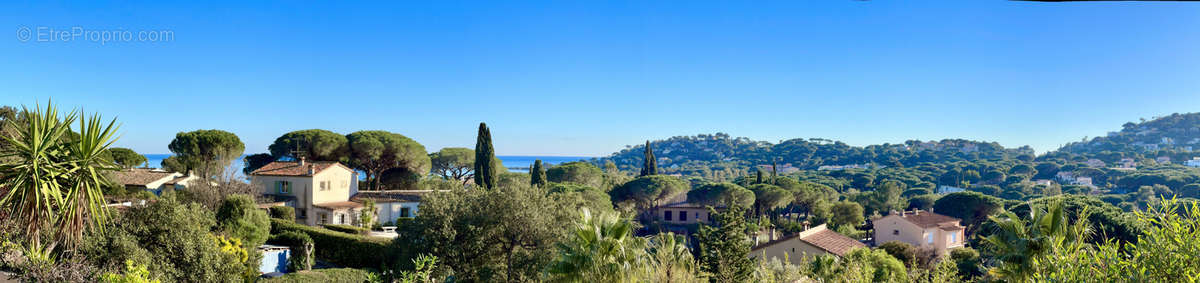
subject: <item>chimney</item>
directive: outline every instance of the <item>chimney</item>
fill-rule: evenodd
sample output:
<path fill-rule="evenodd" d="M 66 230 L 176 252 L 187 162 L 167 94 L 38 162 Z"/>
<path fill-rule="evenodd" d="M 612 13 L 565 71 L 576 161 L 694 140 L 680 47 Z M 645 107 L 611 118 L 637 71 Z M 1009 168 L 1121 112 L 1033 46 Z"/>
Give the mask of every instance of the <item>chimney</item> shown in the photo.
<path fill-rule="evenodd" d="M 299 165 L 303 166 L 304 165 L 306 164 L 306 158 L 303 156 L 302 155 L 299 159 Z"/>
<path fill-rule="evenodd" d="M 311 165 L 309 165 L 308 168 L 308 175 L 315 175 L 315 166 Z"/>

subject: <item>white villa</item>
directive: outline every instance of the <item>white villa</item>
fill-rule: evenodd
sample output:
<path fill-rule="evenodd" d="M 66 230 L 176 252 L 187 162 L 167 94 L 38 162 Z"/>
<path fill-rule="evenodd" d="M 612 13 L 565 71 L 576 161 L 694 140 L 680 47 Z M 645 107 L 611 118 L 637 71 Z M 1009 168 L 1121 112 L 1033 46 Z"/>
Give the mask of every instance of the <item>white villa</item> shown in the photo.
<path fill-rule="evenodd" d="M 260 189 L 261 194 L 271 197 L 286 206 L 295 208 L 298 222 L 311 226 L 331 224 L 359 225 L 359 218 L 366 198 L 375 202 L 378 223 L 395 223 L 398 218 L 410 218 L 415 217 L 422 195 L 432 191 L 358 191 L 358 172 L 338 162 L 326 161 L 307 162 L 302 159 L 298 161 L 275 161 L 250 173 L 252 184 Z"/>

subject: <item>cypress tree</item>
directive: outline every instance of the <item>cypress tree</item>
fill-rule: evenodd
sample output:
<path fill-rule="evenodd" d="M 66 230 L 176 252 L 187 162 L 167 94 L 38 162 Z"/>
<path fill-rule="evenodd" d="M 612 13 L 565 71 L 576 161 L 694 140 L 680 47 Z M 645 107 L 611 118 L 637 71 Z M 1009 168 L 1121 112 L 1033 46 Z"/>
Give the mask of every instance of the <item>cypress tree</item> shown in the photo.
<path fill-rule="evenodd" d="M 755 184 L 759 184 L 763 183 L 763 172 L 760 168 L 756 173 L 756 180 Z"/>
<path fill-rule="evenodd" d="M 542 161 L 540 160 L 535 160 L 534 164 L 531 168 L 531 173 L 530 171 L 531 179 L 531 185 L 537 187 L 544 187 L 546 183 L 546 173 L 543 167 Z"/>
<path fill-rule="evenodd" d="M 776 182 L 777 174 L 777 164 L 774 160 L 772 163 L 772 172 L 771 176 L 772 184 L 777 185 L 778 185 L 777 180 Z"/>
<path fill-rule="evenodd" d="M 639 176 L 643 176 L 654 175 L 658 174 L 657 169 L 656 159 L 652 151 L 651 145 L 649 141 L 646 141 L 644 155 L 644 162 L 642 170 Z"/>
<path fill-rule="evenodd" d="M 477 138 L 477 142 L 475 150 L 474 179 L 476 184 L 481 187 L 489 189 L 494 188 L 496 184 L 496 170 L 494 160 L 494 150 L 489 128 L 485 124 L 481 122 L 479 128 Z"/>

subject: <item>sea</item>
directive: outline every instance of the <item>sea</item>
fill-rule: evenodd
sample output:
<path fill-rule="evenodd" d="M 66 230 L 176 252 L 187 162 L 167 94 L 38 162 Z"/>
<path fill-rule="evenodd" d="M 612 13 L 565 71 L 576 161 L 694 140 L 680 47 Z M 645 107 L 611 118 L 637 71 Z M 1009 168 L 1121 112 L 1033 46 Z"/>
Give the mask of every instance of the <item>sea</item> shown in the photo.
<path fill-rule="evenodd" d="M 540 160 L 547 165 L 551 165 L 583 160 L 589 160 L 594 157 L 578 156 L 502 156 L 497 156 L 505 167 L 511 172 L 528 172 L 529 168 L 536 160 Z M 173 155 L 171 154 L 143 154 L 148 159 L 144 167 L 155 168 L 160 168 L 162 160 Z M 244 165 L 240 158 L 230 164 L 230 168 L 235 170 L 231 172 L 240 172 Z M 247 155 L 242 155 L 243 158 Z"/>

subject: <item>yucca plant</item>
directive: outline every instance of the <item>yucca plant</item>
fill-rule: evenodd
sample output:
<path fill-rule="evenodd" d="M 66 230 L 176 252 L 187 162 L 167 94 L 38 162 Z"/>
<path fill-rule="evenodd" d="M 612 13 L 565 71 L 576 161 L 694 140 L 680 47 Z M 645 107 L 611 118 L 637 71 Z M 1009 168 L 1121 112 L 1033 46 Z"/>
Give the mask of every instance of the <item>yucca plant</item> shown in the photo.
<path fill-rule="evenodd" d="M 102 172 L 119 168 L 113 162 L 101 156 L 115 140 L 115 120 L 104 123 L 98 114 L 82 119 L 79 111 L 73 111 L 63 114 L 51 104 L 43 108 L 35 105 L 34 109 L 23 108 L 19 115 L 20 119 L 10 121 L 8 126 L 12 131 L 11 135 L 2 135 L 6 150 L 0 153 L 0 160 L 6 160 L 5 164 L 0 164 L 0 185 L 6 189 L 0 200 L 0 208 L 8 212 L 12 220 L 18 225 L 33 247 L 41 247 L 43 234 L 51 234 L 54 240 L 49 247 L 61 244 L 68 249 L 73 249 L 86 230 L 94 228 L 102 229 L 101 223 L 106 220 L 102 187 L 106 181 Z"/>

